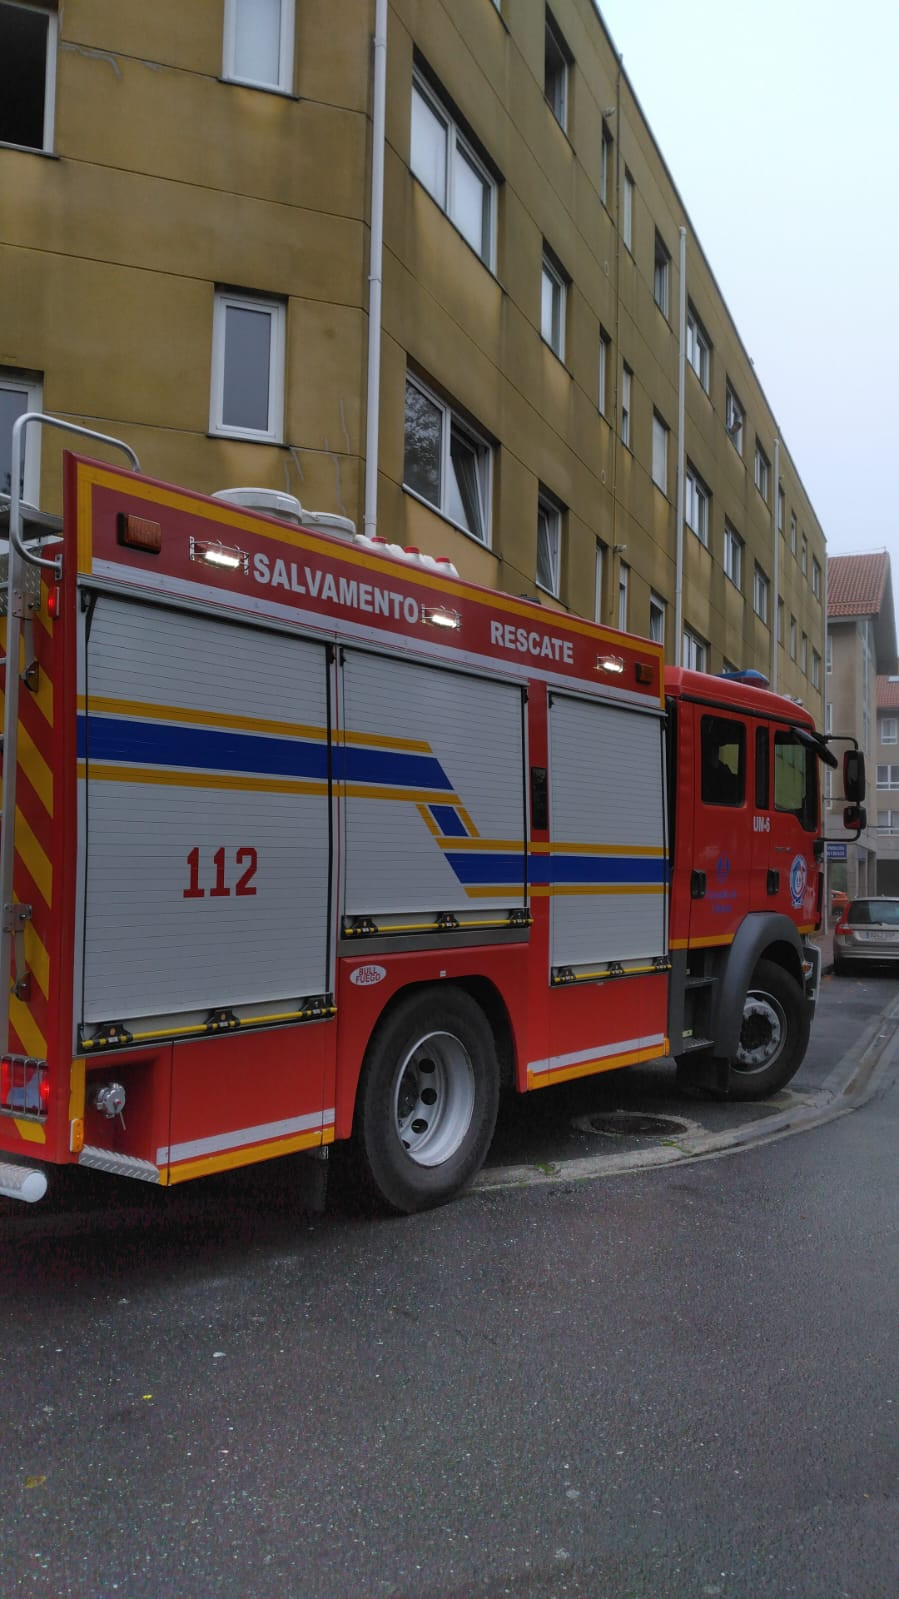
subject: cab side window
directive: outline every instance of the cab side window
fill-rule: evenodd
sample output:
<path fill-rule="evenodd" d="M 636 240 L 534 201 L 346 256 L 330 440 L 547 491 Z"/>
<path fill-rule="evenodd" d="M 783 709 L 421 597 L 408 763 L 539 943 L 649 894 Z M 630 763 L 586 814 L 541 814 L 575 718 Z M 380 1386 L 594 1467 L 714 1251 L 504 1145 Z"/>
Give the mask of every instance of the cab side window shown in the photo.
<path fill-rule="evenodd" d="M 774 739 L 774 802 L 776 810 L 791 812 L 796 815 L 802 826 L 809 831 L 815 831 L 817 812 L 817 766 L 814 755 L 788 733 L 776 732 Z"/>
<path fill-rule="evenodd" d="M 704 804 L 735 806 L 743 804 L 745 796 L 746 762 L 745 727 L 743 723 L 722 717 L 703 716 L 701 722 L 701 796 Z"/>

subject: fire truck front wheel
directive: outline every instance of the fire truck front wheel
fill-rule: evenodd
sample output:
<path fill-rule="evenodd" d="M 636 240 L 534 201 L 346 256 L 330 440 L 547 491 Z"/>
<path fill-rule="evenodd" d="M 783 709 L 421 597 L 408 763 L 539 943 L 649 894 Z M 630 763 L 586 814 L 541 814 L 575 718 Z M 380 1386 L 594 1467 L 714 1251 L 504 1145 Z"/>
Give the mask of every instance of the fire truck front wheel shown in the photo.
<path fill-rule="evenodd" d="M 498 1107 L 500 1074 L 493 1032 L 482 1010 L 468 994 L 455 987 L 439 986 L 411 994 L 388 1013 L 371 1038 L 360 1077 L 354 1129 L 355 1150 L 367 1185 L 382 1208 L 405 1215 L 444 1203 L 464 1188 L 481 1167 L 492 1140 Z"/>
<path fill-rule="evenodd" d="M 810 1021 L 798 984 L 777 964 L 763 959 L 758 964 L 745 999 L 739 1044 L 731 1065 L 730 1098 L 744 1100 L 763 1098 L 784 1087 L 792 1078 L 800 1065 L 808 1043 Z"/>

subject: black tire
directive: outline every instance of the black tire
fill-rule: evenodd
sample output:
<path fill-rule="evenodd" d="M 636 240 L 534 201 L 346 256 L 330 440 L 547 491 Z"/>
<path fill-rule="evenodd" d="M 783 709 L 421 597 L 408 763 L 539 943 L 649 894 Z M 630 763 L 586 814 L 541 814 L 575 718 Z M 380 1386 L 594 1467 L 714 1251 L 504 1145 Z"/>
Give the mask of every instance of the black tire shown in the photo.
<path fill-rule="evenodd" d="M 810 1028 L 810 1017 L 798 983 L 777 964 L 763 959 L 758 963 L 745 999 L 738 1053 L 731 1061 L 730 1099 L 751 1100 L 764 1098 L 784 1087 L 798 1070 L 807 1048 Z"/>
<path fill-rule="evenodd" d="M 493 1135 L 498 1107 L 500 1074 L 493 1032 L 482 1010 L 462 989 L 442 984 L 412 993 L 384 1018 L 372 1035 L 360 1075 L 354 1126 L 356 1160 L 367 1188 L 381 1207 L 393 1213 L 408 1214 L 445 1203 L 459 1193 L 473 1178 L 485 1160 Z"/>

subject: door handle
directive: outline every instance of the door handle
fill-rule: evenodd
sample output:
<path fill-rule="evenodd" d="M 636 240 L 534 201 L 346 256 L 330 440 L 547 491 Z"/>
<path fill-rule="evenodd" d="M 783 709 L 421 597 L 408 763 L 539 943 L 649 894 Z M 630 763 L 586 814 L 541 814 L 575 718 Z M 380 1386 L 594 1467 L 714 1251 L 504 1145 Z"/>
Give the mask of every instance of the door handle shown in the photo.
<path fill-rule="evenodd" d="M 691 871 L 690 889 L 691 899 L 700 899 L 704 897 L 706 892 L 706 873 L 698 870 Z"/>

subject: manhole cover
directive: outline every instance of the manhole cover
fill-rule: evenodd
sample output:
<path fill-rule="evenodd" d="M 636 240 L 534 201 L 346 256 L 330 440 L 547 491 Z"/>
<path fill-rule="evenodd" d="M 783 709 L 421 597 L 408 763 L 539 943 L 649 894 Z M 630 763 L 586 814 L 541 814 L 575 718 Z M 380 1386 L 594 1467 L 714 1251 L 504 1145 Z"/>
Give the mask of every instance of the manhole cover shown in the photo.
<path fill-rule="evenodd" d="M 578 1118 L 576 1125 L 583 1131 L 623 1137 L 652 1137 L 682 1135 L 691 1131 L 686 1123 L 677 1119 L 634 1112 L 621 1111 L 603 1114 L 596 1114 Z"/>

